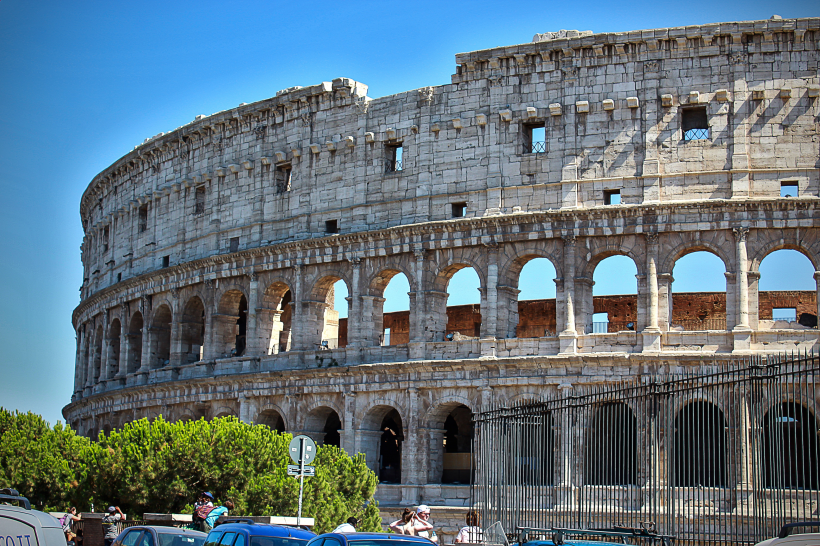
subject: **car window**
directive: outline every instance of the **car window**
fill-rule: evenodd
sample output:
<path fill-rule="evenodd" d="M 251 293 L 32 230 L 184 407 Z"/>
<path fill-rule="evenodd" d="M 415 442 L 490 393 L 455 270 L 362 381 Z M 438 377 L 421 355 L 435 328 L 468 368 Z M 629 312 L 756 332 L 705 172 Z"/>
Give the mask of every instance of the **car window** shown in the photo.
<path fill-rule="evenodd" d="M 158 533 L 159 542 L 159 546 L 202 546 L 205 540 L 204 537 L 188 535 L 180 533 Z"/>
<path fill-rule="evenodd" d="M 419 542 L 407 540 L 395 539 L 377 539 L 355 540 L 348 539 L 348 546 L 419 546 Z"/>
<path fill-rule="evenodd" d="M 135 546 L 139 537 L 142 531 L 137 529 L 135 530 L 128 531 L 125 535 L 122 540 L 122 546 Z"/>
<path fill-rule="evenodd" d="M 221 531 L 211 531 L 207 536 L 205 542 L 205 546 L 214 546 L 219 543 L 219 538 L 221 535 Z"/>
<path fill-rule="evenodd" d="M 326 537 L 325 540 L 324 544 L 321 546 L 341 546 L 341 545 L 340 541 L 332 537 Z"/>
<path fill-rule="evenodd" d="M 139 540 L 136 544 L 139 546 L 154 546 L 154 540 L 152 534 L 148 531 L 144 531 L 141 536 Z"/>
<path fill-rule="evenodd" d="M 308 542 L 307 540 L 288 537 L 255 536 L 254 536 L 250 536 L 250 546 L 305 546 Z M 324 538 L 319 538 L 311 541 L 307 546 L 320 546 Z"/>
<path fill-rule="evenodd" d="M 224 545 L 231 545 L 237 533 L 233 532 L 226 532 L 222 537 L 219 543 L 219 544 Z"/>
<path fill-rule="evenodd" d="M 234 546 L 245 546 L 246 541 L 245 538 L 244 534 L 240 533 L 239 533 L 234 543 Z"/>

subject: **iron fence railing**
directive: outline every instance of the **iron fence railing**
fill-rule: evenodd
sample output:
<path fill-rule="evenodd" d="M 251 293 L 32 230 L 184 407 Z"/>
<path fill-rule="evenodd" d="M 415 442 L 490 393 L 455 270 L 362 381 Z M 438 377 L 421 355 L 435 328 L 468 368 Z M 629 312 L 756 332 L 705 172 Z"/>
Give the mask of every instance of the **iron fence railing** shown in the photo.
<path fill-rule="evenodd" d="M 403 164 L 402 159 L 386 159 L 385 162 L 385 172 L 387 173 L 398 172 L 403 170 Z"/>
<path fill-rule="evenodd" d="M 756 357 L 724 367 L 708 366 L 695 375 L 654 377 L 525 405 L 489 409 L 475 414 L 474 448 L 476 465 L 471 499 L 485 527 L 497 522 L 508 532 L 521 528 L 556 529 L 644 528 L 650 524 L 659 534 L 676 537 L 675 544 L 752 544 L 777 534 L 783 524 L 820 518 L 820 427 L 818 420 L 820 365 L 817 354 L 798 357 Z"/>
<path fill-rule="evenodd" d="M 527 154 L 534 153 L 546 153 L 546 141 L 533 141 L 531 142 L 525 142 L 523 145 L 523 153 Z"/>

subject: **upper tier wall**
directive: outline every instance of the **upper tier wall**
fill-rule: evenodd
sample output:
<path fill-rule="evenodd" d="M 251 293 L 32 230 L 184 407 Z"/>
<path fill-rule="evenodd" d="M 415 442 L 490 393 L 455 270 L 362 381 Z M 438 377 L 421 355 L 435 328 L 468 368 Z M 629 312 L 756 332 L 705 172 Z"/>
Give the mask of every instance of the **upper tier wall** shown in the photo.
<path fill-rule="evenodd" d="M 450 85 L 420 89 L 380 99 L 369 99 L 366 85 L 344 78 L 307 88 L 282 90 L 276 97 L 209 116 L 142 144 L 95 178 L 82 197 L 84 279 L 81 299 L 121 280 L 168 266 L 237 250 L 326 235 L 335 219 L 341 234 L 447 219 L 453 215 L 452 203 L 465 203 L 465 216 L 604 205 L 607 191 L 619 190 L 623 204 L 700 199 L 770 198 L 779 196 L 782 180 L 795 181 L 802 196 L 819 196 L 817 135 L 819 19 L 762 21 L 596 35 L 534 43 L 457 55 L 458 67 Z M 682 129 L 684 110 L 705 107 L 709 130 L 708 139 L 685 140 Z M 531 126 L 544 125 L 545 142 L 538 153 L 524 153 Z M 385 172 L 395 144 L 403 149 L 403 169 Z"/>

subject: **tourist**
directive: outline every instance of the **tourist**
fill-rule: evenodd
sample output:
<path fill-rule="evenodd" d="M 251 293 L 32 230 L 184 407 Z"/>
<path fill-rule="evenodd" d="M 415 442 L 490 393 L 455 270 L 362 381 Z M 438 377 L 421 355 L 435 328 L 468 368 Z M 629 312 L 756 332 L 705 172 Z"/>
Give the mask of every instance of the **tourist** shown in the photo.
<path fill-rule="evenodd" d="M 482 529 L 478 525 L 479 520 L 478 513 L 470 509 L 466 516 L 466 526 L 461 528 L 455 539 L 454 543 L 463 543 L 478 544 L 482 542 Z"/>
<path fill-rule="evenodd" d="M 208 533 L 212 530 L 218 518 L 223 515 L 227 516 L 230 510 L 234 510 L 234 504 L 228 499 L 223 506 L 219 506 L 210 511 L 207 517 L 202 524 L 202 532 Z"/>
<path fill-rule="evenodd" d="M 108 506 L 107 513 L 102 519 L 102 523 L 104 534 L 104 546 L 110 546 L 117 537 L 120 531 L 117 524 L 119 521 L 127 519 L 125 515 L 118 506 Z"/>
<path fill-rule="evenodd" d="M 416 512 L 410 508 L 405 508 L 400 519 L 390 524 L 389 527 L 392 531 L 398 534 L 409 535 L 416 535 L 415 528 Z"/>
<path fill-rule="evenodd" d="M 192 518 L 192 527 L 196 530 L 202 530 L 204 521 L 214 508 L 213 502 L 214 498 L 210 492 L 203 492 L 195 503 Z"/>
<path fill-rule="evenodd" d="M 344 523 L 336 527 L 332 532 L 335 533 L 340 533 L 344 534 L 349 533 L 353 533 L 358 532 L 356 528 L 359 523 L 358 519 L 352 516 L 347 519 L 346 523 Z"/>
<path fill-rule="evenodd" d="M 415 535 L 427 538 L 434 543 L 438 543 L 438 537 L 433 529 L 433 525 L 429 522 L 430 514 L 430 508 L 426 505 L 419 505 L 416 511 L 417 516 L 414 521 L 414 525 Z"/>
<path fill-rule="evenodd" d="M 71 507 L 60 520 L 67 543 L 74 542 L 76 535 L 71 528 L 74 521 L 80 521 L 81 517 L 76 515 L 77 513 L 76 507 Z"/>

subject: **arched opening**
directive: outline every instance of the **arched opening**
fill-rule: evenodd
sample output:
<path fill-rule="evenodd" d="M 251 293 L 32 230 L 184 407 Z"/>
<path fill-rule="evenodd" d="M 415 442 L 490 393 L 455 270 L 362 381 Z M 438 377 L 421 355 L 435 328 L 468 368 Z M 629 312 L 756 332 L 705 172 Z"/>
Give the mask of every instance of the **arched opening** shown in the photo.
<path fill-rule="evenodd" d="M 637 474 L 637 424 L 632 410 L 623 403 L 616 402 L 602 404 L 594 412 L 586 436 L 584 468 L 584 484 L 589 485 L 625 485 L 636 484 Z"/>
<path fill-rule="evenodd" d="M 377 344 L 385 346 L 405 344 L 409 342 L 410 328 L 410 287 L 409 282 L 405 274 L 397 270 L 383 270 L 374 280 L 371 284 L 371 293 L 378 296 L 372 299 L 372 307 L 373 333 L 379 338 L 371 340 L 371 344 Z M 366 317 L 369 310 L 364 309 L 363 313 Z"/>
<path fill-rule="evenodd" d="M 224 358 L 243 356 L 246 346 L 248 304 L 245 296 L 239 289 L 233 289 L 225 292 L 221 298 L 218 307 L 218 314 L 213 317 L 214 325 L 214 332 L 215 354 Z"/>
<path fill-rule="evenodd" d="M 338 278 L 334 283 L 332 288 L 326 299 L 327 306 L 324 311 L 324 327 L 322 332 L 321 343 L 321 347 L 332 349 L 340 347 L 345 347 L 347 344 L 347 331 L 342 332 L 340 321 L 348 318 L 349 312 L 349 291 L 346 282 Z M 347 324 L 347 320 L 345 320 L 345 327 Z"/>
<path fill-rule="evenodd" d="M 320 445 L 330 445 L 340 447 L 340 432 L 342 425 L 338 413 L 331 408 L 326 406 L 322 406 L 314 409 L 308 415 L 305 422 L 305 433 L 313 439 Z"/>
<path fill-rule="evenodd" d="M 301 302 L 301 325 L 305 334 L 305 350 L 327 350 L 347 346 L 347 330 L 340 327 L 340 319 L 348 318 L 349 298 L 349 292 L 346 282 L 338 276 L 328 275 L 319 279 L 314 286 L 308 298 Z M 343 324 L 346 329 L 346 320 Z"/>
<path fill-rule="evenodd" d="M 443 462 L 441 483 L 466 484 L 471 483 L 472 455 L 472 443 L 474 432 L 472 420 L 473 412 L 465 405 L 458 405 L 452 409 L 446 417 L 443 424 L 444 433 L 442 446 L 443 454 Z"/>
<path fill-rule="evenodd" d="M 114 378 L 119 372 L 121 327 L 120 319 L 116 318 L 113 319 L 109 328 L 109 346 L 108 379 Z"/>
<path fill-rule="evenodd" d="M 817 286 L 814 277 L 815 268 L 807 257 L 797 250 L 781 249 L 769 254 L 760 262 L 758 288 L 758 329 L 800 329 L 817 327 Z"/>
<path fill-rule="evenodd" d="M 143 318 L 141 313 L 138 311 L 133 314 L 129 323 L 128 335 L 127 366 L 127 373 L 134 373 L 140 368 L 142 355 L 142 346 Z"/>
<path fill-rule="evenodd" d="M 638 311 L 637 298 L 637 269 L 634 262 L 630 257 L 622 255 L 613 255 L 599 262 L 593 272 L 593 312 L 591 328 L 591 333 L 610 333 L 622 331 L 637 330 Z"/>
<path fill-rule="evenodd" d="M 284 282 L 274 282 L 266 290 L 262 298 L 261 305 L 257 312 L 260 336 L 260 347 L 263 347 L 268 355 L 289 351 L 291 347 L 292 315 L 292 292 Z"/>
<path fill-rule="evenodd" d="M 152 369 L 157 369 L 168 365 L 170 361 L 171 331 L 172 313 L 168 305 L 163 304 L 154 311 L 149 333 L 150 351 L 150 360 Z"/>
<path fill-rule="evenodd" d="M 518 302 L 517 306 L 518 318 L 515 336 L 519 338 L 554 337 L 557 333 L 556 300 L 556 289 L 555 280 L 557 276 L 555 268 L 549 259 L 537 257 L 523 258 L 523 265 L 518 278 Z"/>
<path fill-rule="evenodd" d="M 673 486 L 682 487 L 725 487 L 727 472 L 727 452 L 726 423 L 722 411 L 713 404 L 705 402 L 694 402 L 681 409 L 675 417 L 674 430 L 673 465 L 672 472 Z"/>
<path fill-rule="evenodd" d="M 685 255 L 678 259 L 673 266 L 672 293 L 670 304 L 670 328 L 674 330 L 697 331 L 726 329 L 726 268 L 721 259 L 715 254 L 705 251 L 697 251 Z"/>
<path fill-rule="evenodd" d="M 284 420 L 279 412 L 273 409 L 267 409 L 260 413 L 256 421 L 257 424 L 264 425 L 275 431 L 282 433 L 286 431 Z"/>
<path fill-rule="evenodd" d="M 810 410 L 798 402 L 790 401 L 775 406 L 766 413 L 763 419 L 763 446 L 764 486 L 769 488 L 816 489 L 820 488 L 820 465 L 818 445 L 818 422 Z"/>
<path fill-rule="evenodd" d="M 446 287 L 447 297 L 445 339 L 449 341 L 465 338 L 477 338 L 481 336 L 482 317 L 481 312 L 481 285 L 479 276 L 474 268 L 464 265 L 451 267 L 454 272 L 448 281 Z"/>
<path fill-rule="evenodd" d="M 197 295 L 188 300 L 184 308 L 180 327 L 181 349 L 182 354 L 181 363 L 186 364 L 201 361 L 204 355 L 205 313 L 204 305 L 202 301 Z"/>
<path fill-rule="evenodd" d="M 94 343 L 93 364 L 93 374 L 92 378 L 94 384 L 100 381 L 101 377 L 102 355 L 103 349 L 103 329 L 101 325 L 99 325 L 96 331 Z"/>
<path fill-rule="evenodd" d="M 378 475 L 380 483 L 401 483 L 401 467 L 402 445 L 404 438 L 401 418 L 396 410 L 391 410 L 383 419 L 380 427 L 381 433 L 379 444 L 379 460 Z"/>

